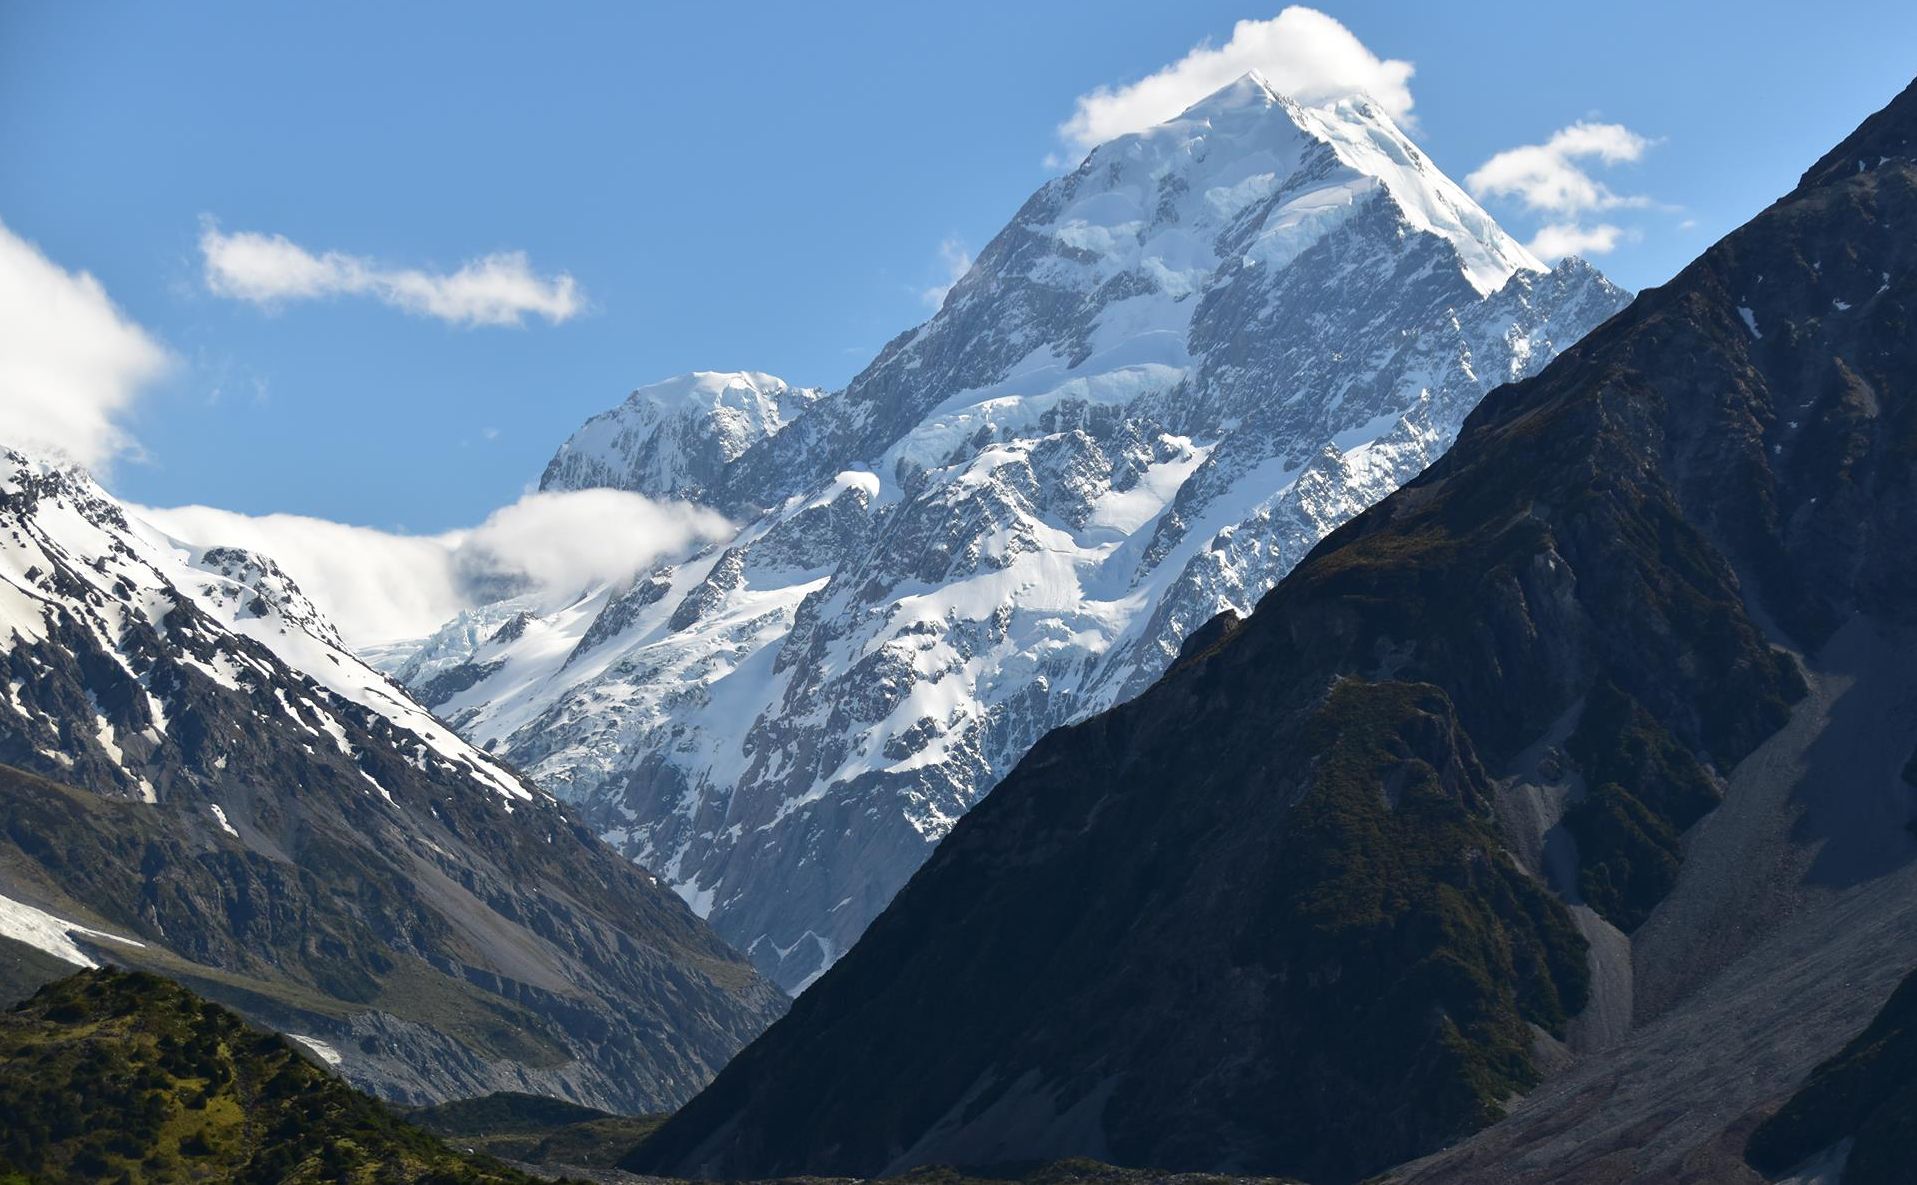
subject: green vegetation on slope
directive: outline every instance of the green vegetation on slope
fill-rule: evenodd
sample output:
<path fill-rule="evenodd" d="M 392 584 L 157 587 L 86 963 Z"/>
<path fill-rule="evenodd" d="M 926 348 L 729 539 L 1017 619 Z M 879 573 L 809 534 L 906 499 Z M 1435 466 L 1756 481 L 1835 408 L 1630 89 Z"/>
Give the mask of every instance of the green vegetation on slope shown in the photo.
<path fill-rule="evenodd" d="M 1563 822 L 1579 844 L 1579 891 L 1598 913 L 1627 932 L 1636 929 L 1675 885 L 1681 863 L 1680 835 L 1719 803 L 1721 792 L 1701 763 L 1633 698 L 1606 680 L 1593 688 L 1567 749 L 1583 771 L 1587 785 L 1584 797 L 1567 811 Z"/>
<path fill-rule="evenodd" d="M 1564 906 L 1504 854 L 1485 779 L 1444 693 L 1437 687 L 1345 679 L 1336 686 L 1308 727 L 1305 750 L 1318 755 L 1312 787 L 1293 807 L 1263 925 L 1278 1007 L 1289 1018 L 1288 1083 L 1278 1083 L 1280 1109 L 1314 1116 L 1286 1139 L 1281 1163 L 1310 1164 L 1330 1176 L 1351 1176 L 1359 1164 L 1325 1155 L 1320 1146 L 1387 1145 L 1400 1157 L 1493 1121 L 1506 1099 L 1535 1085 L 1532 1024 L 1560 1036 L 1589 993 L 1585 947 Z"/>
<path fill-rule="evenodd" d="M 1917 1148 L 1917 971 L 1903 981 L 1869 1026 L 1836 1056 L 1822 1065 L 1781 1109 L 1754 1131 L 1745 1149 L 1748 1162 L 1771 1177 L 1778 1176 L 1848 1137 L 1855 1140 L 1843 1173 L 1844 1185 L 1900 1185 L 1910 1180 L 1912 1149 Z"/>
<path fill-rule="evenodd" d="M 282 1037 L 249 1028 L 237 1016 L 160 977 L 109 970 L 83 972 L 49 985 L 0 1018 L 0 1169 L 37 1182 L 124 1182 L 135 1185 L 198 1181 L 253 1183 L 349 1182 L 522 1185 L 533 1180 L 501 1165 L 455 1153 L 434 1137 L 397 1119 L 380 1104 L 310 1064 Z"/>
<path fill-rule="evenodd" d="M 553 1098 L 515 1092 L 500 1092 L 478 1098 L 455 1101 L 407 1113 L 408 1121 L 442 1137 L 456 1147 L 514 1161 L 544 1166 L 609 1169 L 664 1121 L 664 1115 L 622 1117 Z"/>

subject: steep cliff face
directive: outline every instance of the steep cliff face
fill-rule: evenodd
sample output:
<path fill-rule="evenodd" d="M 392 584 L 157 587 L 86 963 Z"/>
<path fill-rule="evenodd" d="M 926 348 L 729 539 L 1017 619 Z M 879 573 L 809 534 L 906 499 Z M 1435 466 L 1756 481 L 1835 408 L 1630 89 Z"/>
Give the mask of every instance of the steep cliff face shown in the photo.
<path fill-rule="evenodd" d="M 1799 188 L 1528 380 L 1495 390 L 1470 417 L 1452 450 L 1405 487 L 1330 536 L 1241 623 L 1217 622 L 1137 700 L 1045 737 L 949 836 L 854 949 L 632 1159 L 632 1165 L 722 1176 L 878 1172 L 920 1163 L 1097 1154 L 1123 1163 L 1280 1171 L 1319 1181 L 1351 1181 L 1500 1122 L 1407 1174 L 1416 1181 L 1678 1179 L 1680 1167 L 1748 1174 L 1726 1125 L 1780 1097 L 1861 1025 L 1917 954 L 1911 911 L 1913 787 L 1900 774 L 1917 740 L 1917 676 L 1917 333 L 1917 87 L 1810 171 Z M 1500 1121 L 1509 1100 L 1559 1074 Z"/>
<path fill-rule="evenodd" d="M 0 476 L 0 913 L 0 934 L 70 964 L 107 961 L 164 971 L 272 1026 L 323 1043 L 348 1078 L 389 1097 L 422 1101 L 525 1085 L 632 1111 L 671 1105 L 688 1096 L 780 1010 L 780 997 L 667 891 L 603 844 L 566 809 L 466 742 L 349 653 L 297 586 L 268 559 L 227 548 L 189 549 L 139 521 L 79 471 L 6 452 Z"/>
<path fill-rule="evenodd" d="M 661 461 L 654 434 L 607 430 L 668 399 L 642 391 L 568 442 L 547 471 L 547 485 L 597 484 L 702 497 L 745 524 L 729 546 L 553 612 L 506 644 L 491 632 L 525 605 L 489 607 L 447 627 L 400 674 L 471 738 L 492 743 L 677 889 L 785 988 L 801 989 L 842 953 L 941 837 L 1045 731 L 1136 695 L 1170 664 L 1185 636 L 1224 609 L 1243 612 L 1325 534 L 1435 459 L 1486 389 L 1530 373 L 1621 306 L 1625 296 L 1577 259 L 1548 270 L 1509 237 L 1370 103 L 1301 107 L 1252 76 L 1236 82 L 1166 125 L 1108 143 L 1027 201 L 929 322 L 895 340 L 844 391 L 814 399 L 788 421 L 761 415 L 752 441 L 694 486 L 662 480 L 693 464 Z M 649 391 L 713 391 L 717 376 L 692 376 Z"/>

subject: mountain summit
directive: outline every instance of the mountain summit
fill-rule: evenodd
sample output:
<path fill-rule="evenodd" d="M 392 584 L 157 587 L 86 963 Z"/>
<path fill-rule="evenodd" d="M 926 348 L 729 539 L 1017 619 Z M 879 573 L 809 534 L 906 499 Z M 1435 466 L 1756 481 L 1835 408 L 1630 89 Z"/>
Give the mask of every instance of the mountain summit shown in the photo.
<path fill-rule="evenodd" d="M 1624 295 L 1578 259 L 1546 271 L 1367 101 L 1303 107 L 1247 76 L 1164 125 L 1109 142 L 1030 198 L 925 324 L 898 337 L 842 391 L 813 396 L 762 376 L 672 380 L 583 428 L 547 468 L 546 485 L 597 484 L 697 496 L 745 524 L 730 543 L 563 607 L 503 602 L 451 623 L 398 674 L 469 738 L 504 754 L 665 880 L 783 987 L 798 991 L 847 949 L 942 836 L 1044 732 L 1138 694 L 1172 662 L 1187 636 L 1223 611 L 1244 612 L 1322 536 L 1433 461 L 1486 390 L 1532 372 L 1623 305 Z M 666 433 L 659 390 L 722 390 L 765 414 L 673 413 Z M 722 465 L 660 452 L 723 428 Z"/>
<path fill-rule="evenodd" d="M 1456 250 L 1465 275 L 1481 294 L 1490 295 L 1518 271 L 1545 272 L 1547 267 L 1513 239 L 1457 185 L 1440 172 L 1377 105 L 1360 95 L 1317 107 L 1303 106 L 1282 94 L 1254 70 L 1185 111 L 1177 119 L 1144 135 L 1182 137 L 1194 126 L 1205 127 L 1214 146 L 1238 161 L 1208 175 L 1201 166 L 1189 175 L 1189 183 L 1206 184 L 1207 190 L 1229 184 L 1260 151 L 1286 152 L 1284 141 L 1292 140 L 1305 152 L 1327 145 L 1338 162 L 1357 175 L 1347 196 L 1321 186 L 1309 200 L 1287 203 L 1286 215 L 1269 222 L 1261 238 L 1282 251 L 1286 238 L 1305 245 L 1317 237 L 1313 223 L 1338 216 L 1337 210 L 1357 204 L 1368 190 L 1381 185 L 1414 228 L 1446 240 Z"/>
<path fill-rule="evenodd" d="M 778 432 L 823 393 L 815 389 L 794 388 L 773 376 L 754 372 L 697 372 L 635 390 L 622 405 L 592 418 L 561 446 L 540 479 L 545 491 L 609 487 L 628 490 L 656 498 L 707 501 L 724 485 L 726 467 L 754 444 Z"/>

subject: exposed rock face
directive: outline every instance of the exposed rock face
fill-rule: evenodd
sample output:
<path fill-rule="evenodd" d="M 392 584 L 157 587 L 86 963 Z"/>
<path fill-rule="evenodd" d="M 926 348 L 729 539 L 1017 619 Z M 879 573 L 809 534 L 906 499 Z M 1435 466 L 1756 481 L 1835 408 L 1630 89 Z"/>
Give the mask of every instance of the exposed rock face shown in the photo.
<path fill-rule="evenodd" d="M 1494 1126 L 1403 1173 L 1416 1182 L 1750 1181 L 1742 1135 L 1868 1019 L 1917 956 L 1915 788 L 1902 776 L 1917 736 L 1917 176 L 1917 86 L 1807 173 L 1799 188 L 1531 378 L 1488 395 L 1442 460 L 1318 546 L 1241 624 L 1221 621 L 1143 696 L 1045 738 L 951 833 L 851 952 L 634 1157 L 632 1165 L 698 1175 L 865 1174 L 922 1163 L 1100 1155 L 1130 1164 L 1290 1172 L 1318 1182 L 1354 1181 L 1498 1121 L 1511 1097 L 1558 1075 Z"/>
<path fill-rule="evenodd" d="M 1030 199 L 926 324 L 897 338 L 849 386 L 761 433 L 722 468 L 663 460 L 649 426 L 613 443 L 596 420 L 556 456 L 545 481 L 701 497 L 747 524 L 729 546 L 549 615 L 516 647 L 466 641 L 510 610 L 489 607 L 449 626 L 400 673 L 475 741 L 491 743 L 673 885 L 783 987 L 802 989 L 848 947 L 943 835 L 1045 731 L 1138 694 L 1174 659 L 1185 636 L 1224 609 L 1245 612 L 1313 543 L 1435 459 L 1488 388 L 1528 374 L 1622 306 L 1624 295 L 1577 259 L 1546 271 L 1367 102 L 1303 108 L 1249 76 L 1164 126 L 1107 144 Z M 662 385 L 709 389 L 712 375 Z"/>
<path fill-rule="evenodd" d="M 781 997 L 649 875 L 606 847 L 572 813 L 466 742 L 341 647 L 335 631 L 269 559 L 222 547 L 195 554 L 131 516 L 81 472 L 7 453 L 0 474 L 0 899 L 0 936 L 32 941 L 68 962 L 108 960 L 163 971 L 271 1026 L 320 1040 L 338 1051 L 344 1076 L 385 1096 L 414 1102 L 527 1086 L 624 1110 L 658 1109 L 682 1101 L 781 1009 Z"/>

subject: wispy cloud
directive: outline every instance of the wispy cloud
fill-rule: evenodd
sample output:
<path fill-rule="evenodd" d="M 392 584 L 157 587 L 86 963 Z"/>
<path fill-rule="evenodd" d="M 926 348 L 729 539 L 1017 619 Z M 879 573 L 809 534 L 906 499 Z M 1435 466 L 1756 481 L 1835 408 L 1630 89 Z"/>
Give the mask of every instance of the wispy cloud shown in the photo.
<path fill-rule="evenodd" d="M 1408 121 L 1413 105 L 1409 82 L 1415 70 L 1411 62 L 1379 58 L 1340 22 L 1316 9 L 1293 5 L 1272 19 L 1239 21 L 1225 45 L 1200 44 L 1176 62 L 1136 82 L 1118 87 L 1101 87 L 1078 98 L 1073 116 L 1058 127 L 1058 134 L 1068 147 L 1081 153 L 1112 138 L 1160 124 L 1248 72 L 1257 71 L 1282 92 L 1303 103 L 1316 103 L 1364 93 L 1395 118 Z"/>
<path fill-rule="evenodd" d="M 1620 124 L 1580 121 L 1556 131 L 1544 143 L 1514 147 L 1497 153 L 1466 177 L 1466 186 L 1479 198 L 1514 198 L 1525 210 L 1548 218 L 1529 245 L 1533 252 L 1550 260 L 1569 254 L 1604 254 L 1614 249 L 1622 241 L 1636 237 L 1636 232 L 1607 221 L 1587 225 L 1586 218 L 1600 212 L 1650 207 L 1656 204 L 1647 196 L 1619 194 L 1589 172 L 1589 165 L 1612 166 L 1639 161 L 1654 141 Z"/>
<path fill-rule="evenodd" d="M 423 636 L 463 610 L 495 598 L 503 588 L 536 594 L 555 606 L 600 583 L 629 579 L 661 558 L 731 535 L 734 527 L 717 513 L 688 504 L 658 502 L 623 490 L 594 490 L 530 493 L 490 515 L 477 527 L 434 535 L 412 535 L 290 514 L 249 515 L 203 506 L 137 509 L 140 516 L 193 547 L 234 546 L 269 554 L 335 623 L 350 643 L 357 645 Z"/>
<path fill-rule="evenodd" d="M 433 317 L 452 324 L 475 326 L 518 326 L 530 314 L 557 325 L 584 311 L 584 298 L 572 276 L 563 272 L 548 276 L 535 274 L 524 251 L 486 254 L 447 274 L 387 266 L 369 258 L 330 250 L 316 255 L 282 235 L 247 231 L 226 233 L 209 217 L 203 221 L 200 243 L 206 285 L 214 294 L 271 307 L 297 301 L 342 296 L 367 296 L 409 313 Z"/>
<path fill-rule="evenodd" d="M 1577 122 L 1556 132 L 1544 144 L 1519 146 L 1497 153 L 1467 177 L 1467 186 L 1478 196 L 1516 196 L 1530 209 L 1565 215 L 1630 206 L 1650 205 L 1648 198 L 1617 195 L 1576 162 L 1590 159 L 1609 165 L 1638 161 L 1653 142 L 1620 124 Z"/>
<path fill-rule="evenodd" d="M 145 388 L 168 368 L 171 356 L 153 337 L 119 311 L 92 274 L 68 271 L 0 223 L 0 444 L 63 457 L 100 470 L 117 456 L 138 448 L 122 421 Z"/>
<path fill-rule="evenodd" d="M 1609 253 L 1622 241 L 1637 238 L 1636 233 L 1606 222 L 1586 227 L 1574 223 L 1552 223 L 1540 228 L 1526 247 L 1533 253 L 1543 259 L 1557 260 L 1569 255 L 1589 256 Z"/>
<path fill-rule="evenodd" d="M 919 295 L 927 306 L 935 310 L 941 307 L 951 289 L 972 267 L 974 257 L 959 239 L 947 238 L 941 242 L 938 252 L 940 267 L 944 276 L 941 282 L 925 287 Z"/>

